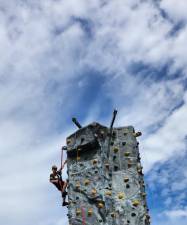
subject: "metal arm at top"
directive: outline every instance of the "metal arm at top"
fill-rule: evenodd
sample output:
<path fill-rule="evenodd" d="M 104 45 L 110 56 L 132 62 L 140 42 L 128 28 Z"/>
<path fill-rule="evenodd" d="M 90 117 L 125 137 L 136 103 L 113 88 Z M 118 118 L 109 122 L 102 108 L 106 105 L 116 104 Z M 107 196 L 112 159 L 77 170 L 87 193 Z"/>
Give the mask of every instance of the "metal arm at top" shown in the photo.
<path fill-rule="evenodd" d="M 73 117 L 72 120 L 72 121 L 79 129 L 82 128 L 82 127 L 78 121 L 77 120 L 77 119 Z"/>

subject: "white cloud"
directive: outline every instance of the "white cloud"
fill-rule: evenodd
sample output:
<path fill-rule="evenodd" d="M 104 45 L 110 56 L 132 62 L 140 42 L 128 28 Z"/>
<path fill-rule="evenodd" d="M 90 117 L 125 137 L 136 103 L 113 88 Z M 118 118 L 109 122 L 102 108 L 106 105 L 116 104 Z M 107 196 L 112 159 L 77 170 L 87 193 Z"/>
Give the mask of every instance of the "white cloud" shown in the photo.
<path fill-rule="evenodd" d="M 160 4 L 162 9 L 164 9 L 169 15 L 172 20 L 180 21 L 181 20 L 185 20 L 186 22 L 187 18 L 186 12 L 187 10 L 187 4 L 185 0 L 179 0 L 181 1 L 173 0 L 161 0 L 161 4 Z"/>
<path fill-rule="evenodd" d="M 187 217 L 187 210 L 185 209 L 183 210 L 176 210 L 165 212 L 167 216 L 171 217 L 169 218 L 183 217 Z"/>
<path fill-rule="evenodd" d="M 183 124 L 187 119 L 186 114 L 187 116 L 187 104 L 185 101 L 183 105 L 184 106 L 182 106 L 171 114 L 166 120 L 165 122 L 157 132 L 149 136 L 144 140 L 143 144 L 143 148 L 146 153 L 145 153 L 148 160 L 146 163 L 147 168 L 145 169 L 149 169 L 155 162 L 163 162 L 172 156 L 176 156 L 181 154 L 185 152 L 186 148 L 186 138 L 187 130 L 185 126 Z"/>

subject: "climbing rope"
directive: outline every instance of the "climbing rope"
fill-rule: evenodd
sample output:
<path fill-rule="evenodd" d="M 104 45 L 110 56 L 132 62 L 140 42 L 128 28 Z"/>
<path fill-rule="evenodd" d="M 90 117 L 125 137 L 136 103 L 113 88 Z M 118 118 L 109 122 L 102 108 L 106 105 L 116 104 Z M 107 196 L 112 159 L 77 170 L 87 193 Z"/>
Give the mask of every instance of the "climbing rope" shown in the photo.
<path fill-rule="evenodd" d="M 86 225 L 86 222 L 84 209 L 85 208 L 81 207 L 82 219 L 82 225 Z"/>
<path fill-rule="evenodd" d="M 61 167 L 62 169 L 63 159 L 63 149 L 62 147 L 61 156 Z"/>

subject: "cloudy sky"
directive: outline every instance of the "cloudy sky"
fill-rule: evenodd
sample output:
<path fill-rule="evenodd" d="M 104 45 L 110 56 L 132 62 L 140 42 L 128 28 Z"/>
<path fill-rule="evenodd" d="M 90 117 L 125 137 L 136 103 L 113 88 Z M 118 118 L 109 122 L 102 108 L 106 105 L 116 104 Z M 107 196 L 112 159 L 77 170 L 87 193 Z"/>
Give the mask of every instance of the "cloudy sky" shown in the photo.
<path fill-rule="evenodd" d="M 66 214 L 67 210 L 61 207 L 61 199 L 60 195 L 53 186 L 49 184 L 48 180 L 51 164 L 60 164 L 60 148 L 65 142 L 65 137 L 76 130 L 70 119 L 75 115 L 83 125 L 96 121 L 108 126 L 114 108 L 119 109 L 116 125 L 134 125 L 137 131 L 143 131 L 143 135 L 139 140 L 147 187 L 149 208 L 152 219 L 152 225 L 187 225 L 187 219 L 187 121 L 187 0 L 181 0 L 35 0 L 0 0 L 0 175 L 0 223 L 6 225 L 67 225 Z"/>

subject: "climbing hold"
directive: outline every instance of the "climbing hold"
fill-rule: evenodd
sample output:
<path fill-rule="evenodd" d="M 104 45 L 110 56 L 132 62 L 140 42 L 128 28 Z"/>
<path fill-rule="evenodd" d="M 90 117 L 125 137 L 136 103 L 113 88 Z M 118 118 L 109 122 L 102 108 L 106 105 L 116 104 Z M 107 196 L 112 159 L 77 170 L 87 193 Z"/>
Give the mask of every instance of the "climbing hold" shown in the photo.
<path fill-rule="evenodd" d="M 90 183 L 90 182 L 87 178 L 84 182 L 85 185 L 89 185 Z"/>
<path fill-rule="evenodd" d="M 126 176 L 124 179 L 124 182 L 128 182 L 129 180 L 128 176 L 127 178 Z"/>
<path fill-rule="evenodd" d="M 98 208 L 100 208 L 100 209 L 104 207 L 104 204 L 101 202 L 98 203 Z"/>
<path fill-rule="evenodd" d="M 113 212 L 110 214 L 113 219 L 115 217 L 115 213 Z"/>
<path fill-rule="evenodd" d="M 141 197 L 146 197 L 146 193 L 144 192 L 140 194 L 143 196 Z"/>
<path fill-rule="evenodd" d="M 71 139 L 67 139 L 66 142 L 68 146 L 71 142 Z"/>
<path fill-rule="evenodd" d="M 142 135 L 142 133 L 140 132 L 135 132 L 137 133 L 133 133 L 134 138 L 135 137 L 138 137 Z"/>
<path fill-rule="evenodd" d="M 76 209 L 76 214 L 78 217 L 81 213 L 81 210 L 80 209 Z"/>
<path fill-rule="evenodd" d="M 77 189 L 81 188 L 80 187 L 80 182 L 77 182 L 75 186 L 76 186 Z"/>
<path fill-rule="evenodd" d="M 114 171 L 118 171 L 118 166 L 115 165 L 114 167 Z"/>
<path fill-rule="evenodd" d="M 114 147 L 113 149 L 114 153 L 117 153 L 119 149 L 117 148 L 119 147 Z"/>
<path fill-rule="evenodd" d="M 138 200 L 133 200 L 132 202 L 133 206 L 137 207 L 140 203 Z"/>
<path fill-rule="evenodd" d="M 124 199 L 125 196 L 124 193 L 120 192 L 119 194 L 118 192 L 118 198 L 120 199 Z"/>
<path fill-rule="evenodd" d="M 140 175 L 143 175 L 142 170 L 143 169 L 139 169 L 137 170 Z"/>
<path fill-rule="evenodd" d="M 93 212 L 93 210 L 94 209 L 90 208 L 88 210 L 88 216 L 92 216 Z"/>
<path fill-rule="evenodd" d="M 95 188 L 93 189 L 92 189 L 91 193 L 92 195 L 96 195 L 97 194 L 97 190 Z"/>
<path fill-rule="evenodd" d="M 128 184 L 126 184 L 126 188 L 129 189 L 130 187 L 130 185 Z"/>
<path fill-rule="evenodd" d="M 100 133 L 102 136 L 106 133 L 102 130 L 101 129 Z"/>
<path fill-rule="evenodd" d="M 137 169 L 143 169 L 143 168 L 139 162 L 137 165 Z"/>
<path fill-rule="evenodd" d="M 125 152 L 124 155 L 126 157 L 128 157 L 130 154 L 130 152 Z"/>
<path fill-rule="evenodd" d="M 107 162 L 105 165 L 106 169 L 109 169 L 109 164 Z"/>
<path fill-rule="evenodd" d="M 93 165 L 97 164 L 98 160 L 97 162 L 97 159 L 95 159 L 92 161 Z"/>
<path fill-rule="evenodd" d="M 112 195 L 112 192 L 111 191 L 107 191 L 106 190 L 105 195 L 110 196 Z"/>

